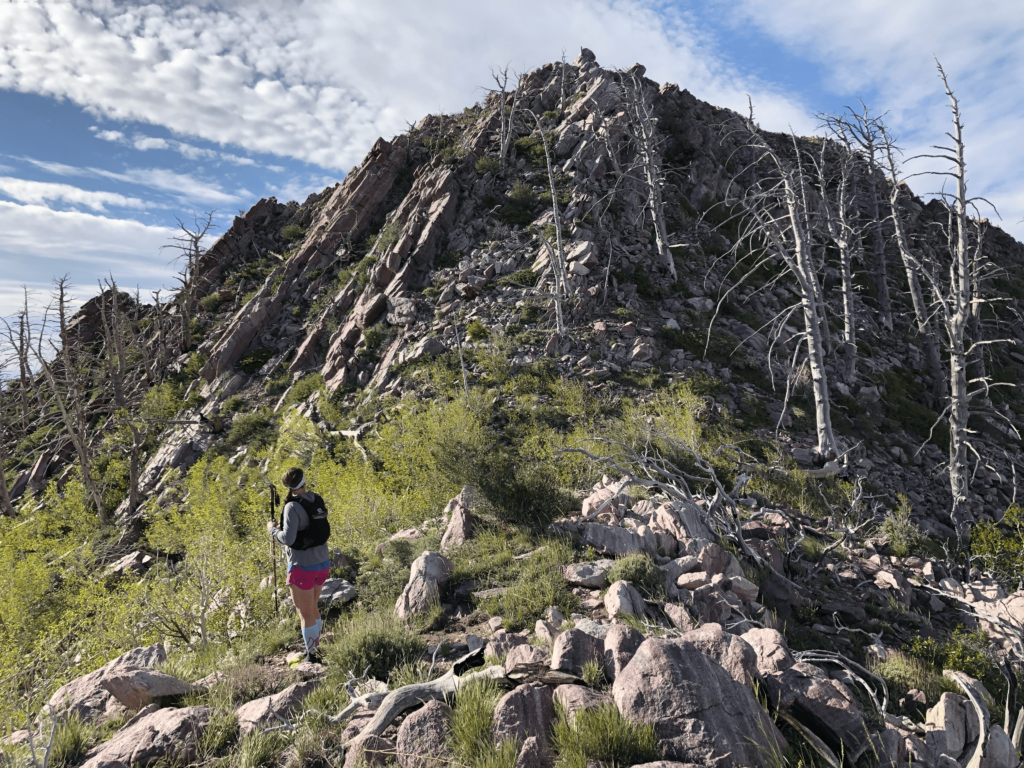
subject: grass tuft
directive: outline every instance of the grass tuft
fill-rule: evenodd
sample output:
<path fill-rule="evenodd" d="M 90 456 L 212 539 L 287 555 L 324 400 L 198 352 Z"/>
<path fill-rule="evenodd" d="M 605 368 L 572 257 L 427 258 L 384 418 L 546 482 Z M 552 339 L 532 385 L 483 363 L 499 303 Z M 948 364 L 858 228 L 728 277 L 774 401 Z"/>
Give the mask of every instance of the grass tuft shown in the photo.
<path fill-rule="evenodd" d="M 649 555 L 642 553 L 635 553 L 617 560 L 609 570 L 608 575 L 608 583 L 614 583 L 620 580 L 625 580 L 637 589 L 644 598 L 655 600 L 665 597 L 665 573 L 655 563 Z"/>
<path fill-rule="evenodd" d="M 369 677 L 386 682 L 396 667 L 419 660 L 425 648 L 425 641 L 410 631 L 400 620 L 390 614 L 375 614 L 355 613 L 335 629 L 335 640 L 323 645 L 322 649 L 326 662 L 333 671 L 332 678 L 337 676 L 342 683 L 350 670 L 357 678 L 369 666 Z"/>
<path fill-rule="evenodd" d="M 553 739 L 558 756 L 555 764 L 556 768 L 585 768 L 595 762 L 609 765 L 626 766 L 655 761 L 658 757 L 657 739 L 653 724 L 632 723 L 622 715 L 613 704 L 578 711 L 570 724 L 563 707 L 556 705 L 557 717 L 553 732 Z"/>

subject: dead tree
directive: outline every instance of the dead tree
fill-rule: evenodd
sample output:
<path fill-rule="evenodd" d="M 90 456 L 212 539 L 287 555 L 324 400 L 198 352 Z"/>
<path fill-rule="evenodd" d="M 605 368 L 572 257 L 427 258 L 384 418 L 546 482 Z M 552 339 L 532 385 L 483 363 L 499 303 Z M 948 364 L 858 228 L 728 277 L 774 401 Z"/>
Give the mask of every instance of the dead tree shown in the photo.
<path fill-rule="evenodd" d="M 842 284 L 844 361 L 846 365 L 845 377 L 848 384 L 855 384 L 857 356 L 855 297 L 853 281 L 853 264 L 855 257 L 860 255 L 862 230 L 859 225 L 856 209 L 856 176 L 855 159 L 848 143 L 843 141 L 838 147 L 822 140 L 820 156 L 816 164 L 819 185 L 822 217 L 828 235 L 838 251 Z M 829 191 L 834 185 L 834 192 Z"/>
<path fill-rule="evenodd" d="M 7 361 L 8 365 L 16 365 L 18 370 L 20 417 L 23 431 L 28 428 L 30 417 L 29 397 L 31 374 L 29 340 L 30 330 L 29 297 L 28 288 L 23 288 L 23 305 L 16 316 L 16 322 L 13 326 L 7 320 L 3 320 L 5 328 L 11 359 Z"/>
<path fill-rule="evenodd" d="M 656 125 L 657 121 L 651 99 L 640 78 L 634 73 L 623 73 L 623 88 L 631 133 L 646 186 L 647 202 L 653 225 L 658 256 L 667 268 L 673 281 L 677 280 L 677 272 L 669 245 L 662 190 L 665 180 L 662 168 L 660 146 Z"/>
<path fill-rule="evenodd" d="M 750 116 L 739 130 L 746 151 L 752 158 L 747 170 L 757 172 L 754 180 L 743 190 L 735 183 L 730 187 L 728 201 L 741 207 L 745 214 L 740 240 L 746 240 L 755 252 L 766 252 L 780 261 L 793 278 L 804 320 L 803 340 L 806 344 L 814 400 L 819 454 L 830 459 L 837 458 L 839 451 L 831 421 L 829 388 L 825 362 L 828 345 L 828 335 L 824 300 L 819 277 L 823 265 L 815 255 L 816 207 L 813 180 L 805 167 L 796 137 L 792 136 L 794 155 L 789 159 L 767 142 L 754 122 L 752 108 Z"/>
<path fill-rule="evenodd" d="M 549 250 L 555 285 L 554 296 L 556 315 L 556 331 L 559 337 L 563 337 L 566 332 L 563 309 L 563 302 L 568 293 L 568 282 L 565 255 L 562 240 L 561 216 L 558 205 L 557 188 L 553 171 L 551 152 L 547 137 L 542 127 L 540 119 L 531 109 L 528 113 L 533 117 L 541 137 L 545 153 L 549 185 L 552 198 L 552 208 L 555 231 L 555 242 L 554 247 L 542 236 Z"/>
<path fill-rule="evenodd" d="M 973 400 L 986 398 L 993 383 L 986 377 L 968 379 L 968 364 L 972 355 L 983 345 L 1012 341 L 971 338 L 970 334 L 975 304 L 989 304 L 977 289 L 992 266 L 982 253 L 983 229 L 979 222 L 968 217 L 980 199 L 967 197 L 965 145 L 959 105 L 941 65 L 936 62 L 950 105 L 953 128 L 947 133 L 952 145 L 934 146 L 938 153 L 926 156 L 950 161 L 951 170 L 941 173 L 955 181 L 955 193 L 942 192 L 940 198 L 949 213 L 947 252 L 942 255 L 930 248 L 922 259 L 911 253 L 911 260 L 929 286 L 934 310 L 944 332 L 944 342 L 949 358 L 949 402 L 943 413 L 946 417 L 950 434 L 948 472 L 952 495 L 951 517 L 962 551 L 970 539 L 970 524 L 973 520 L 969 487 L 971 476 L 970 455 L 979 455 L 974 433 L 969 426 Z"/>
<path fill-rule="evenodd" d="M 843 118 L 850 137 L 860 148 L 868 167 L 868 172 L 865 186 L 867 195 L 868 214 L 872 238 L 873 260 L 873 268 L 877 281 L 879 309 L 883 326 L 891 331 L 893 327 L 891 300 L 889 292 L 886 255 L 878 188 L 881 171 L 879 161 L 881 145 L 881 137 L 877 120 L 871 118 L 865 106 L 860 114 L 849 108 Z"/>
<path fill-rule="evenodd" d="M 69 314 L 68 277 L 64 276 L 56 280 L 52 299 L 44 314 L 42 325 L 32 348 L 33 355 L 49 387 L 52 404 L 57 405 L 62 421 L 62 430 L 69 438 L 77 455 L 84 487 L 95 508 L 101 525 L 106 526 L 109 520 L 101 492 L 93 476 L 93 455 L 91 422 L 93 415 L 90 405 L 93 386 L 91 361 L 79 342 L 77 331 L 69 329 Z M 48 334 L 49 315 L 56 314 L 61 345 L 57 345 Z"/>
<path fill-rule="evenodd" d="M 191 321 L 195 304 L 200 288 L 198 270 L 200 260 L 204 254 L 203 241 L 212 226 L 213 211 L 194 216 L 191 230 L 182 220 L 178 219 L 180 234 L 174 237 L 166 247 L 178 252 L 176 259 L 182 262 L 182 268 L 175 278 L 180 283 L 177 298 L 181 322 L 181 340 L 180 353 L 188 352 L 192 349 Z"/>
<path fill-rule="evenodd" d="M 933 380 L 933 394 L 939 402 L 944 402 L 947 396 L 946 376 L 943 365 L 938 341 L 922 286 L 923 279 L 920 268 L 920 259 L 913 254 L 901 204 L 904 182 L 900 179 L 899 166 L 896 157 L 898 150 L 883 124 L 879 121 L 879 133 L 890 183 L 889 208 L 897 245 L 903 262 L 913 309 L 916 327 L 924 348 L 927 365 Z"/>
<path fill-rule="evenodd" d="M 497 86 L 492 92 L 497 94 L 500 119 L 499 138 L 499 161 L 502 172 L 506 169 L 508 155 L 514 131 L 514 120 L 522 89 L 522 78 L 512 74 L 517 80 L 517 85 L 513 94 L 511 107 L 506 114 L 508 95 L 509 67 L 507 64 L 502 70 L 492 70 L 491 74 Z"/>
<path fill-rule="evenodd" d="M 8 450 L 8 444 L 13 445 L 15 439 L 12 414 L 12 409 L 11 383 L 0 380 L 0 515 L 14 517 L 16 513 L 10 497 L 5 475 L 4 468 L 9 457 Z M 4 371 L 11 360 L 0 359 L 0 372 Z"/>

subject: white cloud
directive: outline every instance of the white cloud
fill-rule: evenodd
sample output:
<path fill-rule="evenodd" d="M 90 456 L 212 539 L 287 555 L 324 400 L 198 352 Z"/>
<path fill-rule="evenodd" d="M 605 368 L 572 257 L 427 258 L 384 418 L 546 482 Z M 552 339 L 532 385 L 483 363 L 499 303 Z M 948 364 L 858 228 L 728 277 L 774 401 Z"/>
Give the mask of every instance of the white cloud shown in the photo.
<path fill-rule="evenodd" d="M 592 48 L 605 65 L 628 65 L 640 58 L 655 79 L 673 81 L 718 104 L 742 108 L 747 91 L 753 92 L 763 118 L 810 127 L 807 112 L 793 100 L 718 63 L 701 36 L 684 18 L 656 0 L 521 0 L 513 13 L 505 6 L 468 0 L 429 3 L 413 0 L 367 3 L 360 0 L 258 0 L 146 5 L 105 2 L 74 4 L 68 0 L 42 0 L 32 4 L 0 3 L 0 28 L 6 29 L 7 45 L 0 52 L 0 86 L 70 99 L 107 118 L 156 123 L 178 133 L 345 170 L 358 163 L 377 136 L 392 136 L 430 111 L 458 109 L 483 95 L 488 66 L 510 63 L 519 71 L 555 59 L 565 47 L 571 59 L 582 44 Z"/>
<path fill-rule="evenodd" d="M 752 23 L 791 48 L 797 55 L 818 61 L 831 89 L 838 93 L 866 96 L 875 112 L 889 111 L 888 119 L 901 135 L 908 155 L 927 150 L 928 145 L 945 143 L 950 119 L 948 104 L 937 74 L 933 54 L 940 58 L 963 110 L 971 193 L 992 198 L 1004 216 L 1003 227 L 1021 237 L 1024 233 L 1021 223 L 1024 168 L 1024 144 L 1021 140 L 1024 109 L 1024 12 L 1019 0 L 989 0 L 967 13 L 963 4 L 952 0 L 901 0 L 898 4 L 881 0 L 851 0 L 841 3 L 823 3 L 810 0 L 744 0 L 727 6 L 734 23 Z M 922 193 L 937 188 L 938 184 L 918 178 L 912 185 Z M 918 163 L 914 170 L 941 167 Z"/>
<path fill-rule="evenodd" d="M 98 278 L 110 272 L 123 286 L 156 285 L 166 282 L 172 271 L 168 264 L 174 256 L 164 248 L 176 232 L 170 228 L 146 225 L 139 222 L 79 212 L 54 211 L 43 206 L 0 201 L 0 261 L 5 265 L 0 287 L 0 316 L 10 316 L 20 302 L 19 291 L 13 288 L 23 283 L 45 290 L 45 278 L 66 274 L 89 295 L 95 292 L 89 287 Z"/>
<path fill-rule="evenodd" d="M 123 133 L 119 131 L 109 130 L 99 130 L 95 134 L 99 139 L 110 142 L 122 142 L 125 138 Z"/>
<path fill-rule="evenodd" d="M 133 138 L 133 144 L 134 148 L 141 151 L 145 151 L 151 149 L 167 149 L 171 146 L 168 141 L 162 138 L 138 135 Z"/>
<path fill-rule="evenodd" d="M 78 205 L 83 205 L 96 211 L 104 211 L 108 205 L 138 209 L 142 209 L 153 206 L 140 199 L 110 192 L 86 190 L 66 184 L 40 182 L 8 177 L 0 177 L 0 192 L 22 203 L 43 204 L 47 201 L 55 201 Z"/>

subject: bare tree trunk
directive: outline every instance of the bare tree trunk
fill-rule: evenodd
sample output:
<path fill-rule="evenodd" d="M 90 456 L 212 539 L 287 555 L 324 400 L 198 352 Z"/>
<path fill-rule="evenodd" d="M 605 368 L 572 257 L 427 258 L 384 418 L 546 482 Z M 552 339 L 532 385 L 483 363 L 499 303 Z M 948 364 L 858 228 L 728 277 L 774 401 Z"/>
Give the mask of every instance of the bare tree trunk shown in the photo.
<path fill-rule="evenodd" d="M 556 330 L 559 337 L 564 336 L 566 331 L 565 326 L 563 308 L 563 298 L 568 295 L 568 282 L 566 270 L 566 263 L 562 240 L 562 231 L 560 213 L 558 205 L 557 191 L 551 159 L 551 154 L 546 134 L 544 132 L 537 114 L 530 112 L 535 121 L 542 140 L 545 153 L 548 176 L 552 199 L 552 207 L 556 238 L 556 243 L 551 256 L 552 267 L 555 278 L 555 290 Z"/>
<path fill-rule="evenodd" d="M 566 77 L 567 65 L 566 61 L 565 50 L 563 49 L 562 53 L 561 64 L 562 64 L 560 76 L 560 88 L 559 111 L 564 114 L 565 111 L 566 87 Z"/>
<path fill-rule="evenodd" d="M 497 91 L 499 100 L 500 127 L 499 132 L 499 156 L 500 170 L 505 171 L 507 164 L 507 158 L 513 132 L 515 115 L 522 88 L 522 78 L 517 78 L 518 82 L 513 97 L 511 109 L 506 115 L 506 105 L 508 93 L 507 88 L 509 75 L 508 66 L 498 71 L 492 70 L 492 76 L 498 87 Z"/>
<path fill-rule="evenodd" d="M 633 133 L 647 186 L 648 204 L 654 226 L 656 245 L 659 257 L 668 269 L 673 281 L 678 279 L 675 264 L 669 246 L 663 199 L 661 187 L 663 178 L 652 105 L 648 103 L 642 83 L 633 75 L 631 81 L 626 87 L 627 105 L 631 115 L 634 129 Z"/>
<path fill-rule="evenodd" d="M 192 350 L 191 326 L 192 315 L 199 285 L 198 269 L 200 260 L 204 252 L 202 245 L 204 239 L 212 226 L 213 211 L 200 215 L 194 215 L 192 230 L 179 219 L 178 224 L 181 233 L 174 238 L 172 243 L 166 246 L 179 252 L 179 258 L 185 261 L 181 272 L 175 277 L 181 286 L 177 297 L 179 306 L 182 338 L 180 350 L 183 354 Z"/>

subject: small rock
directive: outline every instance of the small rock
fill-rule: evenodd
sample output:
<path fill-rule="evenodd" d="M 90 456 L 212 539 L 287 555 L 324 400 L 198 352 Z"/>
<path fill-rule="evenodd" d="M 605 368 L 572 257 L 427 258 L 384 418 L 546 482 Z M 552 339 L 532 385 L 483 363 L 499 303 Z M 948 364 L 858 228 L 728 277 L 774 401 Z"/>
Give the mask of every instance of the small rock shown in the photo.
<path fill-rule="evenodd" d="M 614 618 L 620 615 L 625 615 L 640 618 L 646 616 L 646 604 L 637 590 L 628 581 L 620 580 L 610 586 L 604 598 L 604 605 L 609 617 Z"/>
<path fill-rule="evenodd" d="M 546 686 L 532 683 L 519 686 L 501 698 L 495 707 L 492 726 L 492 735 L 496 744 L 506 740 L 516 740 L 522 742 L 531 737 L 537 738 L 543 748 L 547 749 L 550 743 L 549 733 L 555 718 L 552 690 Z"/>
<path fill-rule="evenodd" d="M 487 621 L 488 626 L 493 633 L 499 630 L 503 627 L 503 619 L 500 617 L 492 617 Z"/>
<path fill-rule="evenodd" d="M 520 665 L 547 662 L 548 658 L 548 652 L 527 643 L 515 646 L 508 652 L 505 661 L 504 668 L 507 675 L 512 673 L 516 667 Z"/>
<path fill-rule="evenodd" d="M 584 632 L 578 628 L 573 628 L 565 631 L 558 635 L 553 648 L 550 666 L 552 670 L 567 672 L 582 678 L 584 664 L 590 662 L 603 663 L 604 650 L 602 641 Z"/>
<path fill-rule="evenodd" d="M 398 762 L 401 768 L 431 768 L 444 763 L 451 753 L 447 744 L 450 728 L 451 709 L 446 703 L 439 701 L 428 701 L 424 706 L 406 717 L 399 729 L 396 743 L 398 755 Z"/>
<path fill-rule="evenodd" d="M 576 713 L 588 709 L 613 704 L 611 697 L 606 694 L 584 686 L 567 684 L 558 686 L 554 692 L 554 700 L 564 708 L 568 721 L 573 722 Z"/>
<path fill-rule="evenodd" d="M 240 731 L 243 735 L 254 730 L 260 725 L 271 721 L 279 722 L 279 717 L 288 718 L 298 709 L 304 699 L 314 690 L 318 683 L 314 681 L 293 684 L 279 693 L 257 699 L 240 706 L 236 711 Z"/>

